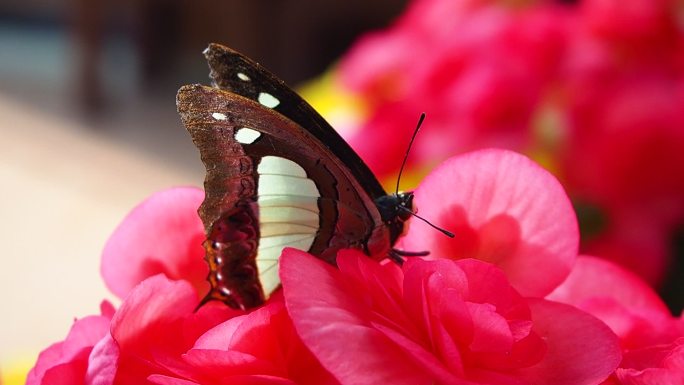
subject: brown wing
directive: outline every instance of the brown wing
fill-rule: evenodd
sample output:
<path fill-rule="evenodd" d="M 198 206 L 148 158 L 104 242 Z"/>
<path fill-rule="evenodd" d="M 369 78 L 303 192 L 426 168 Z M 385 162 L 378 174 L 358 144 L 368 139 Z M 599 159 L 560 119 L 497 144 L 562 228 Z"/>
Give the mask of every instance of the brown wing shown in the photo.
<path fill-rule="evenodd" d="M 207 170 L 205 185 L 206 196 L 199 213 L 207 231 L 206 256 L 212 270 L 209 280 L 212 285 L 211 298 L 219 299 L 235 307 L 250 307 L 258 305 L 277 285 L 277 260 L 283 247 L 292 246 L 309 252 L 332 264 L 339 248 L 358 248 L 367 253 L 384 257 L 384 252 L 390 247 L 388 230 L 383 224 L 375 204 L 342 161 L 312 134 L 284 116 L 255 101 L 220 89 L 198 85 L 191 85 L 180 88 L 177 99 L 178 110 L 200 153 Z"/>
<path fill-rule="evenodd" d="M 343 160 L 346 166 L 356 180 L 363 184 L 364 191 L 374 200 L 387 195 L 387 194 L 365 163 L 329 124 L 304 100 L 281 80 L 256 62 L 234 50 L 219 44 L 211 43 L 204 52 L 210 69 L 210 76 L 215 87 L 231 92 L 255 101 L 261 96 L 266 94 L 275 98 L 279 102 L 271 108 L 306 130 L 321 143 L 326 146 L 339 158 Z"/>

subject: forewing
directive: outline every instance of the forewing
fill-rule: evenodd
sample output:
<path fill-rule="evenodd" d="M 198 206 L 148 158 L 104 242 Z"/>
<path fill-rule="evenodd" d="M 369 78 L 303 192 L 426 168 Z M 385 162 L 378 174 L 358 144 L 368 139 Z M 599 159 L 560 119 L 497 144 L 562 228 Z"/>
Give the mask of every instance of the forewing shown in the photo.
<path fill-rule="evenodd" d="M 232 92 L 262 104 L 284 116 L 306 130 L 331 152 L 363 187 L 362 191 L 370 196 L 373 200 L 386 195 L 385 191 L 367 166 L 346 142 L 311 106 L 281 80 L 257 63 L 237 52 L 219 44 L 211 43 L 204 53 L 210 66 L 210 77 L 216 87 Z"/>

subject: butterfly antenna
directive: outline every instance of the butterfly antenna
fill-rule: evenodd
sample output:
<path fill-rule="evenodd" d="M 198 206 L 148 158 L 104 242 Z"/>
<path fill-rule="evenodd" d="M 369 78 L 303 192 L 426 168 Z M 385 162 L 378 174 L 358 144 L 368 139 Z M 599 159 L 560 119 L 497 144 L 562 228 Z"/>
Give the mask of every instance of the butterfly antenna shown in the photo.
<path fill-rule="evenodd" d="M 416 127 L 414 131 L 408 147 L 402 162 L 397 181 L 396 185 L 395 194 L 399 194 L 399 188 L 401 176 L 404 168 L 413 143 L 420 128 L 426 116 L 427 115 L 423 112 L 420 117 Z"/>
<path fill-rule="evenodd" d="M 421 220 L 430 226 L 446 235 L 447 236 L 451 238 L 455 238 L 455 234 L 434 224 L 430 222 L 426 219 L 420 216 L 408 208 L 404 206 L 399 206 L 402 210 L 406 211 L 409 213 L 413 216 Z"/>

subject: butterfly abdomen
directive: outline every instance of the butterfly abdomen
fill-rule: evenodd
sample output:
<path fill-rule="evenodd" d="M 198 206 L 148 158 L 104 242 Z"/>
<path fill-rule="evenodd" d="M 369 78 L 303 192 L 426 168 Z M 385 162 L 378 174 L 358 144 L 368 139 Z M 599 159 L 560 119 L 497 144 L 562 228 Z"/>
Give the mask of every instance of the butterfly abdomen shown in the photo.
<path fill-rule="evenodd" d="M 240 201 L 233 209 L 226 213 L 214 223 L 204 244 L 205 250 L 205 257 L 210 267 L 208 278 L 211 286 L 211 292 L 207 295 L 208 299 L 218 299 L 233 307 L 245 309 L 260 305 L 264 300 L 264 294 L 258 278 L 258 270 L 254 257 L 259 243 L 259 224 L 251 203 L 246 201 Z"/>

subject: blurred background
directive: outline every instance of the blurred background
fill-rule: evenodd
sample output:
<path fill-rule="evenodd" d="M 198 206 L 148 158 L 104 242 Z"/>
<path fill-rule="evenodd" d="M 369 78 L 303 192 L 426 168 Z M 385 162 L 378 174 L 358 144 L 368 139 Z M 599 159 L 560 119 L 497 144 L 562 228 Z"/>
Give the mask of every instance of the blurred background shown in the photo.
<path fill-rule="evenodd" d="M 65 337 L 73 318 L 95 313 L 102 298 L 113 299 L 99 277 L 99 256 L 106 239 L 128 211 L 152 192 L 176 185 L 201 185 L 204 174 L 197 152 L 175 113 L 175 92 L 183 84 L 208 82 L 208 71 L 201 53 L 209 42 L 223 43 L 248 55 L 300 90 L 341 132 L 388 187 L 394 182 L 410 134 L 421 111 L 428 117 L 414 146 L 402 188 L 408 189 L 446 157 L 480 148 L 501 147 L 525 153 L 557 176 L 575 205 L 581 229 L 581 252 L 607 258 L 635 272 L 660 292 L 676 316 L 684 305 L 684 1 L 680 0 L 328 0 L 181 1 L 177 0 L 98 1 L 73 0 L 69 2 L 4 0 L 0 6 L 0 199 L 2 253 L 0 257 L 0 371 L 6 384 L 20 383 L 42 348 Z"/>
<path fill-rule="evenodd" d="M 0 309 L 0 370 L 5 384 L 24 383 L 20 379 L 35 361 L 38 352 L 50 344 L 64 338 L 74 318 L 98 312 L 100 301 L 111 298 L 99 275 L 99 257 L 106 239 L 129 210 L 154 191 L 178 185 L 201 185 L 205 173 L 197 152 L 176 114 L 175 93 L 182 84 L 208 83 L 208 69 L 201 53 L 209 42 L 219 42 L 238 49 L 268 67 L 293 86 L 322 72 L 348 48 L 357 36 L 368 30 L 387 26 L 403 9 L 405 0 L 359 1 L 264 1 L 190 1 L 164 0 L 98 1 L 86 0 L 59 1 L 5 0 L 0 3 L 0 217 Z"/>

